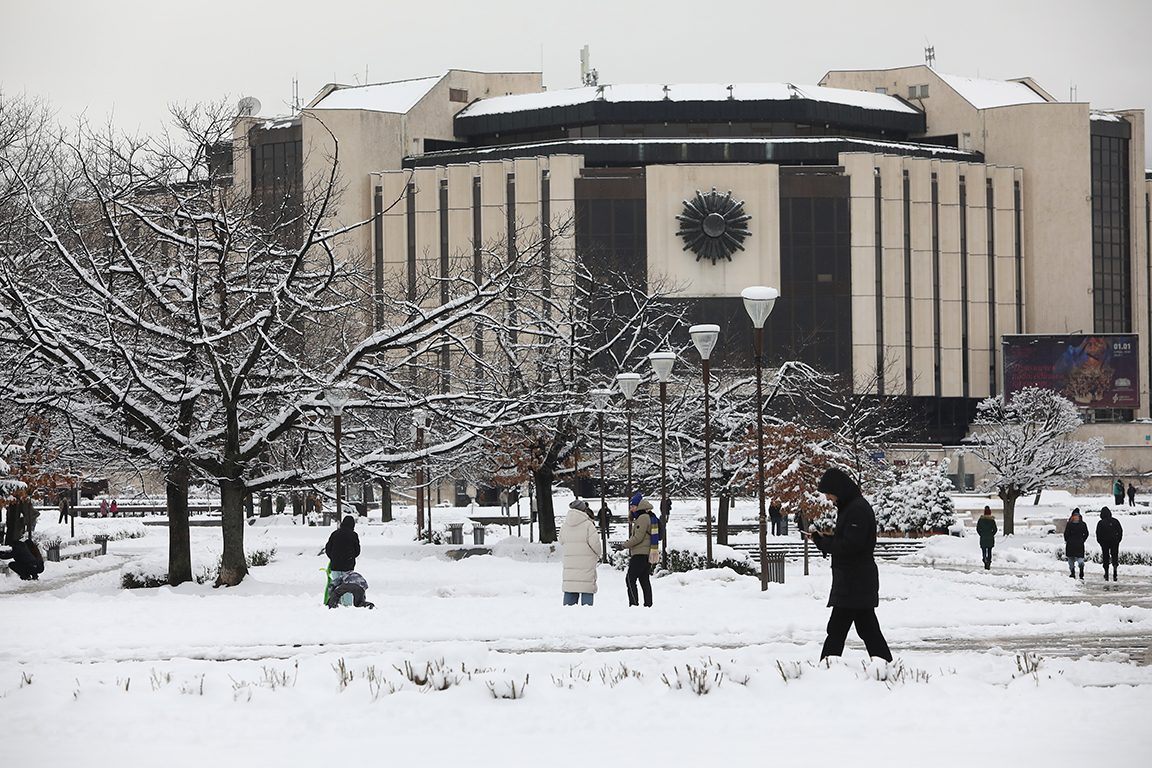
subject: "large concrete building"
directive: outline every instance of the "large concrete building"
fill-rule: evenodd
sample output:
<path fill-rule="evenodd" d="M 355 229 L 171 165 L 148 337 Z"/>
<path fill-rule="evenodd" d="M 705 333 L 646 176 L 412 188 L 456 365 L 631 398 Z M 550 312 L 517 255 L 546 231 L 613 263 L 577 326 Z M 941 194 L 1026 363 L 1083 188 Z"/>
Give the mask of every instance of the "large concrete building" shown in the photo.
<path fill-rule="evenodd" d="M 1152 471 L 1149 413 L 1152 261 L 1149 257 L 1149 175 L 1145 170 L 1144 111 L 1099 111 L 1084 103 L 1059 102 L 1031 80 L 996 81 L 946 75 L 924 65 L 893 70 L 829 72 L 818 85 L 771 84 L 597 85 L 556 92 L 542 90 L 540 73 L 493 74 L 453 71 L 438 77 L 366 86 L 328 86 L 299 113 L 280 120 L 251 117 L 237 120 L 236 183 L 258 195 L 307 182 L 324 170 L 337 144 L 346 191 L 337 215 L 341 225 L 380 216 L 347 246 L 373 266 L 379 284 L 437 270 L 480 244 L 506 239 L 510 228 L 575 221 L 565 245 L 584 260 L 678 287 L 695 321 L 721 324 L 720 362 L 745 360 L 750 336 L 738 295 L 746 285 L 774 285 L 782 294 L 766 328 L 769 357 L 795 357 L 853 377 L 860 391 L 911 397 L 923 415 L 920 440 L 953 445 L 964 436 L 979 400 L 1004 390 L 1002 339 L 1019 334 L 1130 334 L 1139 340 L 1135 407 L 1085 410 L 1113 447 L 1130 446 L 1121 468 Z"/>

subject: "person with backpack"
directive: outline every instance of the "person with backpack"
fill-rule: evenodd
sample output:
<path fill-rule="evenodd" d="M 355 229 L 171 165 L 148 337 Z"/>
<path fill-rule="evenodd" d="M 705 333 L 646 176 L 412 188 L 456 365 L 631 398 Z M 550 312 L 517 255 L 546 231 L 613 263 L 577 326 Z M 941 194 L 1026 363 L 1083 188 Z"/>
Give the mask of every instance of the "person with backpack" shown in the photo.
<path fill-rule="evenodd" d="M 998 527 L 989 506 L 985 505 L 983 513 L 976 523 L 976 530 L 980 539 L 979 543 L 982 551 L 982 558 L 985 570 L 990 570 L 990 565 L 992 558 L 992 553 L 995 543 L 995 537 L 998 531 Z"/>
<path fill-rule="evenodd" d="M 821 652 L 821 660 L 830 656 L 841 656 L 848 631 L 854 625 L 870 656 L 892 662 L 893 658 L 874 612 L 879 603 L 879 577 L 874 555 L 877 525 L 874 510 L 862 495 L 857 484 L 845 472 L 833 467 L 825 472 L 817 487 L 838 509 L 834 531 L 828 532 L 813 531 L 806 533 L 822 553 L 831 555 L 832 583 L 828 605 L 833 610 L 827 626 L 827 636 Z"/>
<path fill-rule="evenodd" d="M 1121 524 L 1112 514 L 1109 508 L 1105 507 L 1101 510 L 1100 519 L 1096 528 L 1096 539 L 1101 547 L 1105 581 L 1107 581 L 1110 561 L 1112 566 L 1112 580 L 1117 581 L 1118 559 L 1119 545 L 1123 537 L 1123 530 Z M 1085 530 L 1085 539 L 1087 535 Z"/>
<path fill-rule="evenodd" d="M 356 521 L 354 516 L 349 515 L 344 517 L 340 525 L 330 536 L 324 550 L 330 561 L 328 570 L 331 583 L 337 581 L 344 573 L 354 571 L 356 564 L 356 559 L 361 551 L 359 539 L 354 529 Z M 345 595 L 342 604 L 347 605 L 354 605 L 353 595 Z M 329 596 L 326 589 L 326 603 Z"/>
<path fill-rule="evenodd" d="M 1064 531 L 1065 551 L 1070 573 L 1070 578 L 1076 578 L 1075 565 L 1079 564 L 1079 578 L 1083 580 L 1083 575 L 1085 551 L 1085 543 L 1089 536 L 1089 532 L 1086 524 L 1082 519 L 1079 508 L 1075 508 L 1072 512 Z"/>
<path fill-rule="evenodd" d="M 637 587 L 638 580 L 642 591 L 645 607 L 652 607 L 653 602 L 650 578 L 651 565 L 659 560 L 659 519 L 652 513 L 653 507 L 648 501 L 644 500 L 641 493 L 637 493 L 629 500 L 629 510 L 631 519 L 630 536 L 621 546 L 630 552 L 626 581 L 629 606 L 639 606 Z"/>
<path fill-rule="evenodd" d="M 602 551 L 601 539 L 594 520 L 595 514 L 584 499 L 576 499 L 570 505 L 570 511 L 559 531 L 558 540 L 563 552 L 563 570 L 562 575 L 563 605 L 593 605 L 594 595 L 597 590 L 597 567 Z"/>

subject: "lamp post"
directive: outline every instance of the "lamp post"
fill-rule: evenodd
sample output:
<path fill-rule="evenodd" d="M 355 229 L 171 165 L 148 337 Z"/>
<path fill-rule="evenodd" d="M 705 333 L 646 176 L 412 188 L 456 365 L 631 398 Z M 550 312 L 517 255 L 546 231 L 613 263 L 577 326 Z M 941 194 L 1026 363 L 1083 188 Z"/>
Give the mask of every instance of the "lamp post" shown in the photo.
<path fill-rule="evenodd" d="M 336 462 L 335 466 L 336 472 L 335 478 L 336 488 L 336 520 L 339 525 L 342 513 L 341 457 L 341 431 L 342 411 L 350 398 L 349 392 L 341 388 L 330 388 L 325 391 L 324 397 L 326 403 L 332 412 L 334 421 L 334 438 Z"/>
<path fill-rule="evenodd" d="M 712 565 L 712 543 L 711 482 L 710 468 L 711 464 L 710 435 L 710 356 L 718 340 L 720 326 L 711 324 L 690 326 L 689 333 L 701 357 L 702 373 L 704 392 L 704 419 L 705 465 L 706 525 L 706 563 Z"/>
<path fill-rule="evenodd" d="M 605 389 L 598 389 L 591 392 L 593 406 L 596 410 L 599 430 L 600 495 L 601 504 L 599 516 L 602 544 L 602 554 L 601 561 L 607 563 L 608 559 L 607 552 L 608 518 L 604 472 L 604 412 L 610 400 L 611 392 Z"/>
<path fill-rule="evenodd" d="M 632 455 L 631 432 L 631 403 L 641 379 L 641 375 L 634 373 L 621 373 L 616 376 L 618 386 L 626 401 L 627 443 L 626 441 L 627 467 L 626 506 L 625 520 L 629 518 L 627 503 L 632 498 Z"/>
<path fill-rule="evenodd" d="M 424 537 L 424 493 L 423 460 L 418 457 L 416 469 L 416 520 L 418 536 L 418 540 Z M 421 409 L 415 409 L 412 414 L 417 453 L 422 452 L 425 426 L 427 422 L 427 414 Z M 429 542 L 431 540 L 429 524 Z"/>
<path fill-rule="evenodd" d="M 761 286 L 752 286 L 744 289 L 741 293 L 745 308 L 754 326 L 754 348 L 756 375 L 757 435 L 759 518 L 759 533 L 761 584 L 762 591 L 767 590 L 767 554 L 766 549 L 767 533 L 764 480 L 765 467 L 763 437 L 762 367 L 763 341 L 763 327 L 779 295 L 777 289 Z"/>
<path fill-rule="evenodd" d="M 667 567 L 667 524 L 670 513 L 671 504 L 667 494 L 666 453 L 666 389 L 676 357 L 675 353 L 669 352 L 654 352 L 647 356 L 659 381 L 659 386 L 661 406 L 661 503 L 660 510 L 661 520 L 664 524 L 664 534 L 661 538 L 662 554 L 662 566 Z"/>

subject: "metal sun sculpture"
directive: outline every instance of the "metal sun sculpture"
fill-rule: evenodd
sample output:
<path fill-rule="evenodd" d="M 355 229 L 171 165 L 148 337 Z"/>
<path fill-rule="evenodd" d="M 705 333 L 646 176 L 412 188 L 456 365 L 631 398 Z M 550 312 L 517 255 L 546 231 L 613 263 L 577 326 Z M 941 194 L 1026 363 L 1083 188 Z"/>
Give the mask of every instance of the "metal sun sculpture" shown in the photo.
<path fill-rule="evenodd" d="M 682 223 L 677 234 L 685 240 L 684 250 L 692 250 L 696 255 L 696 260 L 709 259 L 714 265 L 721 256 L 730 261 L 733 252 L 744 249 L 743 240 L 751 234 L 745 225 L 752 218 L 743 211 L 744 200 L 738 201 L 732 200 L 732 192 L 722 195 L 714 187 L 710 193 L 701 193 L 698 189 L 694 199 L 683 201 L 685 211 L 675 218 Z"/>

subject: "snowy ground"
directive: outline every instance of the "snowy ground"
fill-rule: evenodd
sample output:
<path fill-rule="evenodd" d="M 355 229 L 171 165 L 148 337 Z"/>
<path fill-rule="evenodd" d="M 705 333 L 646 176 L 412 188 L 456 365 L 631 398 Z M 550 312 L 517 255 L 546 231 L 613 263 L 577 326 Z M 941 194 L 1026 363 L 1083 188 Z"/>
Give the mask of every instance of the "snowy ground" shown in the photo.
<path fill-rule="evenodd" d="M 50 564 L 38 583 L 0 577 L 0 721 L 5 724 L 4 764 L 128 766 L 392 764 L 567 765 L 630 761 L 680 766 L 783 761 L 785 765 L 1014 766 L 1109 761 L 1120 766 L 1148 765 L 1152 748 L 1152 666 L 1144 652 L 1152 641 L 1152 566 L 1121 567 L 1121 582 L 1104 586 L 1099 565 L 1088 564 L 1086 582 L 1073 581 L 1052 553 L 1061 540 L 1018 524 L 1020 535 L 998 543 L 992 571 L 983 571 L 976 538 L 935 537 L 920 554 L 881 564 L 881 623 L 898 660 L 886 673 L 870 663 L 854 633 L 841 663 L 817 665 L 827 615 L 828 561 L 814 559 L 807 578 L 799 562 L 788 562 L 786 583 L 760 592 L 758 581 L 723 570 L 655 578 L 655 608 L 627 608 L 622 573 L 602 565 L 595 607 L 561 607 L 559 552 L 489 529 L 492 555 L 450 560 L 447 546 L 416 546 L 410 512 L 394 523 L 359 525 L 363 553 L 358 563 L 376 611 L 321 607 L 325 559 L 318 554 L 331 529 L 275 524 L 247 529 L 248 543 L 276 547 L 274 560 L 228 591 L 200 585 L 128 591 L 117 588 L 123 566 L 164 555 L 167 529 L 148 527 L 145 537 L 111 542 L 107 557 Z M 1065 517 L 1072 505 L 1085 509 L 1091 530 L 1104 499 L 1045 494 L 1043 506 L 1021 508 L 1023 516 Z M 1122 515 L 1125 550 L 1152 551 L 1152 515 Z M 674 548 L 690 541 L 680 525 L 695 521 L 703 504 L 678 501 L 669 536 Z M 193 528 L 195 558 L 207 565 L 219 547 L 219 528 Z M 461 518 L 462 510 L 436 509 L 438 523 Z M 736 518 L 754 516 L 755 502 L 737 507 Z M 981 508 L 987 500 L 962 497 L 957 505 Z M 105 521 L 78 521 L 80 535 Z"/>

